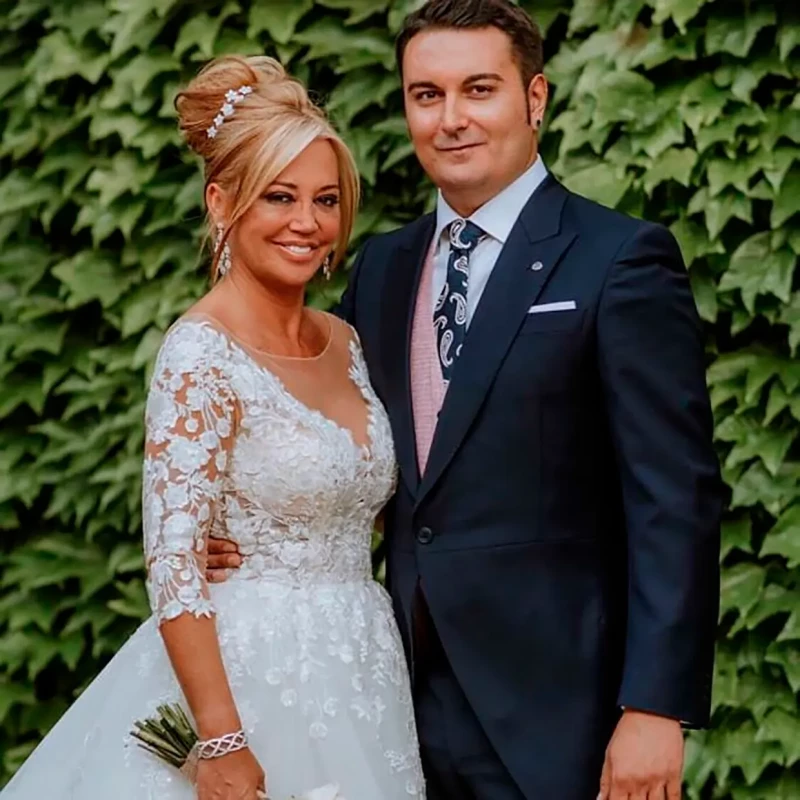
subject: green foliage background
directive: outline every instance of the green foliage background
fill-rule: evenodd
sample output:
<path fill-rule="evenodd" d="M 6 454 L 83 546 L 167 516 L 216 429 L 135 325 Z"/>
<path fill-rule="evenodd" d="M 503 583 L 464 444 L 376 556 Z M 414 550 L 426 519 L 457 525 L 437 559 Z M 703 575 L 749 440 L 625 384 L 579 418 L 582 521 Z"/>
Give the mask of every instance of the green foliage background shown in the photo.
<path fill-rule="evenodd" d="M 226 52 L 276 54 L 318 92 L 355 152 L 367 189 L 353 248 L 369 233 L 394 228 L 430 206 L 432 196 L 407 143 L 393 61 L 392 34 L 414 0 L 0 0 L 0 407 L 0 785 L 148 612 L 143 589 L 139 505 L 143 404 L 149 367 L 166 326 L 204 290 L 206 278 L 199 257 L 202 223 L 200 172 L 180 144 L 172 109 L 173 92 L 208 58 Z M 732 497 L 724 529 L 722 607 L 713 730 L 691 735 L 686 780 L 692 798 L 800 798 L 800 451 L 796 442 L 800 426 L 800 297 L 796 270 L 800 245 L 800 100 L 795 90 L 800 71 L 800 10 L 793 0 L 535 0 L 526 4 L 547 34 L 548 74 L 556 90 L 543 142 L 547 162 L 572 188 L 606 203 L 669 225 L 682 245 L 706 329 L 718 448 Z M 341 274 L 331 284 L 313 287 L 312 303 L 329 306 L 344 286 Z"/>

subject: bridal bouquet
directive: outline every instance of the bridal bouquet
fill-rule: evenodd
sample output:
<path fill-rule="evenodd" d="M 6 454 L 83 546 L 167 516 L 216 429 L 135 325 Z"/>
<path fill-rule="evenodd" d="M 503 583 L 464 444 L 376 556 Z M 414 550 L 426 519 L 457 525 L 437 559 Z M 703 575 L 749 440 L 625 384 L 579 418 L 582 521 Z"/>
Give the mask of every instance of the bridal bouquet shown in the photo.
<path fill-rule="evenodd" d="M 155 717 L 135 721 L 131 734 L 138 742 L 140 747 L 181 772 L 193 783 L 197 766 L 193 748 L 199 737 L 186 714 L 179 704 L 159 706 Z M 287 800 L 345 800 L 335 785 L 331 784 L 311 790 L 300 797 L 293 796 Z M 263 800 L 270 800 L 265 794 L 259 794 Z"/>

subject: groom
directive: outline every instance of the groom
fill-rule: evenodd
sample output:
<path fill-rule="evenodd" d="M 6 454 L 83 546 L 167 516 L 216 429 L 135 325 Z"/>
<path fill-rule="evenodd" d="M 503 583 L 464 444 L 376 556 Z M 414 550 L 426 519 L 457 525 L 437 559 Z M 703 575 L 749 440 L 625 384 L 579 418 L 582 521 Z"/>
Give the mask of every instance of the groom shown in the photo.
<path fill-rule="evenodd" d="M 386 511 L 387 578 L 411 667 L 420 742 L 432 800 L 620 800 L 679 798 L 683 753 L 682 727 L 708 723 L 718 592 L 720 480 L 714 452 L 701 331 L 678 246 L 665 228 L 621 215 L 568 192 L 547 170 L 536 150 L 547 97 L 540 36 L 529 16 L 506 0 L 432 0 L 407 18 L 397 43 L 408 127 L 418 158 L 439 191 L 437 210 L 400 230 L 368 240 L 357 259 L 339 312 L 358 329 L 375 387 L 391 417 L 400 467 L 399 489 Z M 210 566 L 228 566 L 231 556 L 211 555 Z"/>

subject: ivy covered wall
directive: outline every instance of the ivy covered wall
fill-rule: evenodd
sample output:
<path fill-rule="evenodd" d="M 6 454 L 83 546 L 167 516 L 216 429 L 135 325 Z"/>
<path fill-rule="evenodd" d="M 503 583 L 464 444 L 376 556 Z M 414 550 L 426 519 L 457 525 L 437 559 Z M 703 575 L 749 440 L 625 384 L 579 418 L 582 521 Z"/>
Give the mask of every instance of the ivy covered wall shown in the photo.
<path fill-rule="evenodd" d="M 352 250 L 370 233 L 394 228 L 430 207 L 433 195 L 407 143 L 391 36 L 415 0 L 0 0 L 0 419 L 0 785 L 148 612 L 143 588 L 139 504 L 143 405 L 149 368 L 166 326 L 203 291 L 201 177 L 177 136 L 172 101 L 176 88 L 212 56 L 226 52 L 275 54 L 316 91 L 355 152 L 367 190 Z M 723 535 L 723 590 L 713 730 L 690 736 L 686 780 L 690 797 L 779 800 L 800 797 L 800 532 L 800 286 L 796 274 L 800 245 L 800 10 L 793 0 L 533 0 L 524 3 L 547 33 L 547 74 L 555 88 L 542 146 L 547 163 L 570 187 L 602 202 L 669 225 L 680 241 L 707 331 L 708 375 L 716 418 L 716 438 L 731 498 Z M 343 289 L 345 275 L 312 290 L 311 303 L 328 307 Z"/>

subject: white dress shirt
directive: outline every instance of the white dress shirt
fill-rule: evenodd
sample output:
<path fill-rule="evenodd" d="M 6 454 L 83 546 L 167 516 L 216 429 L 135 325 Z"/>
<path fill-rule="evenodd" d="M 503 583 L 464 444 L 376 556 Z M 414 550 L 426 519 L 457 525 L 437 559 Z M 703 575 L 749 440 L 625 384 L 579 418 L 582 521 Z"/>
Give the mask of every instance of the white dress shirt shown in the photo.
<path fill-rule="evenodd" d="M 480 227 L 487 235 L 475 248 L 470 257 L 470 269 L 467 302 L 467 326 L 471 321 L 475 310 L 502 249 L 523 208 L 532 194 L 549 173 L 539 155 L 535 162 L 521 175 L 501 192 L 475 211 L 468 219 Z M 438 195 L 434 239 L 437 244 L 434 254 L 431 308 L 432 315 L 436 301 L 445 285 L 450 248 L 448 236 L 444 235 L 445 230 L 452 222 L 460 217 L 448 204 L 440 191 Z"/>

